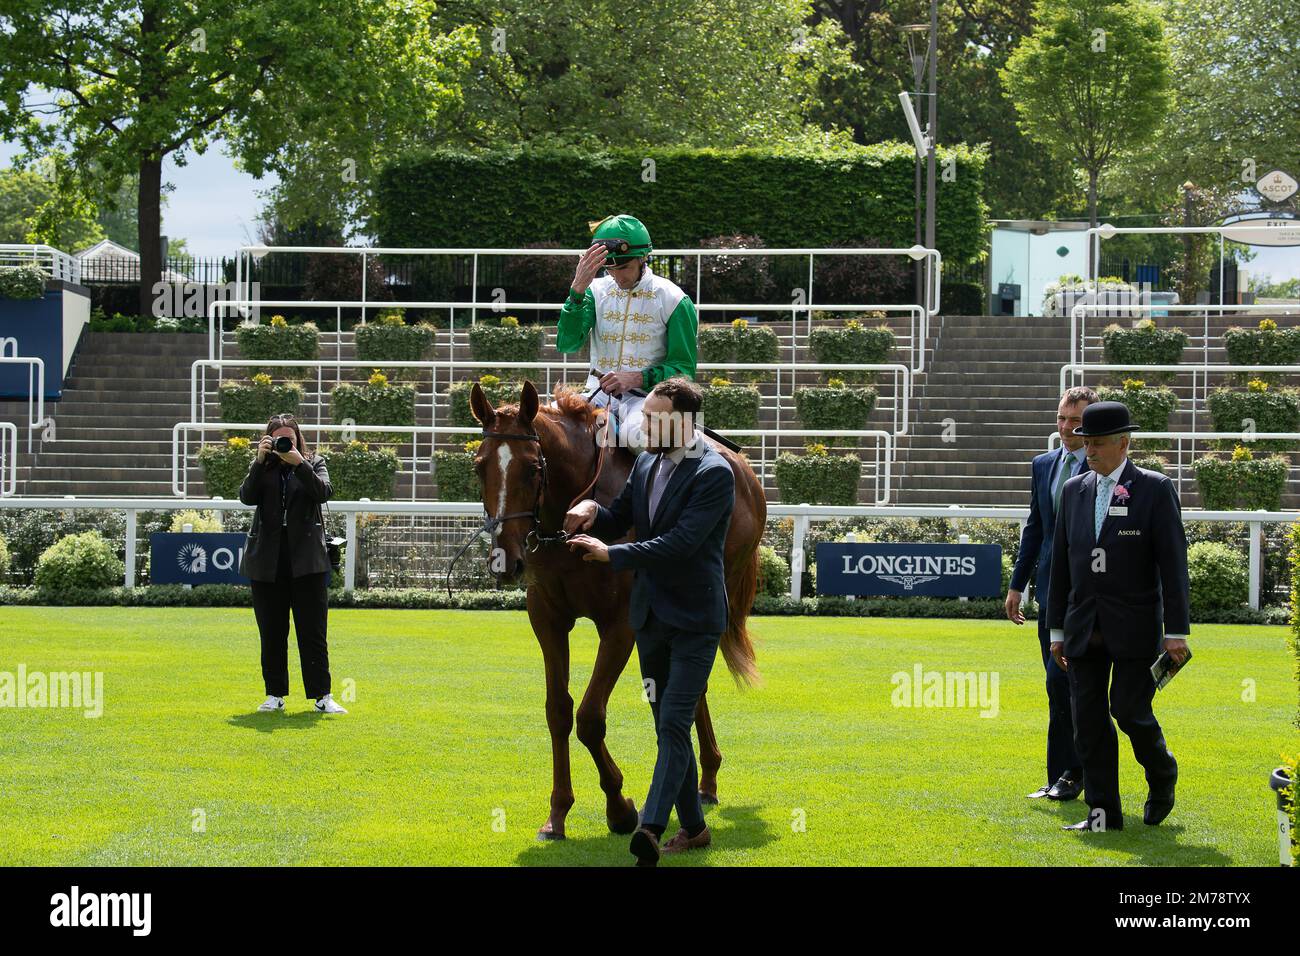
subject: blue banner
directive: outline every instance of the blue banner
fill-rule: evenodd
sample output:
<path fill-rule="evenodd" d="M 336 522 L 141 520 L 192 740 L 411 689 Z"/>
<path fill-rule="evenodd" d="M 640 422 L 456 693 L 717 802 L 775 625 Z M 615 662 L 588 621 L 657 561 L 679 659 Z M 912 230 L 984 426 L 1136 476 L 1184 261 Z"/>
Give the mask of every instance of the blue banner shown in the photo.
<path fill-rule="evenodd" d="M 56 400 L 61 398 L 63 381 L 63 292 L 51 291 L 34 300 L 0 299 L 0 354 L 7 356 L 40 357 L 45 367 L 45 399 Z M 6 363 L 0 365 L 0 399 L 27 399 L 36 380 L 30 366 Z"/>
<path fill-rule="evenodd" d="M 875 596 L 879 595 L 988 597 L 1001 595 L 1001 546 L 989 544 L 821 543 L 816 546 L 816 590 L 819 595 Z"/>
<path fill-rule="evenodd" d="M 220 583 L 248 584 L 249 580 L 241 575 L 238 570 L 246 540 L 244 533 L 213 532 L 203 533 L 183 533 L 160 532 L 151 534 L 150 582 L 158 584 L 197 584 Z"/>

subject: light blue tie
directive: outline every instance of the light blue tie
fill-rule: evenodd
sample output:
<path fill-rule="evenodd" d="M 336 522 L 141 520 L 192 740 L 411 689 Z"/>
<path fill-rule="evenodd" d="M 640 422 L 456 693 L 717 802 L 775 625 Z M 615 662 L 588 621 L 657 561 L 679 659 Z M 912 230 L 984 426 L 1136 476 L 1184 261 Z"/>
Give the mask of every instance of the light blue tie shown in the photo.
<path fill-rule="evenodd" d="M 1110 503 L 1112 480 L 1109 476 L 1099 476 L 1094 517 L 1094 541 L 1098 538 L 1107 511 Z"/>

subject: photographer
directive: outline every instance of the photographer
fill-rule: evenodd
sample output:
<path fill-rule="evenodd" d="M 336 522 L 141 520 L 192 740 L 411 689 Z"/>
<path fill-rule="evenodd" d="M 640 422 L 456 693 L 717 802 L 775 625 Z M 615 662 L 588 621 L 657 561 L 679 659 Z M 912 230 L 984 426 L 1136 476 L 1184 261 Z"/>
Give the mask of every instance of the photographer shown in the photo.
<path fill-rule="evenodd" d="M 289 414 L 272 416 L 238 494 L 242 503 L 257 506 L 240 565 L 240 573 L 251 580 L 253 604 L 261 638 L 261 664 L 267 698 L 258 711 L 282 711 L 289 688 L 287 649 L 290 609 L 297 637 L 305 693 L 315 699 L 315 710 L 324 713 L 347 713 L 332 699 L 326 636 L 328 589 L 331 572 L 320 505 L 333 494 L 324 459 L 308 452 L 296 420 Z"/>

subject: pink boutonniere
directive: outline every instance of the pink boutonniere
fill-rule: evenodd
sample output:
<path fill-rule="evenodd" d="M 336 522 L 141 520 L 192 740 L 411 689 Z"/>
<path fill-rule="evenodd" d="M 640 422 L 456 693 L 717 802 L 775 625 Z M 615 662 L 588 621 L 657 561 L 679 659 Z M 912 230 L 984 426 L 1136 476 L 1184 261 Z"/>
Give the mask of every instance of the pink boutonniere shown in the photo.
<path fill-rule="evenodd" d="M 1127 503 L 1130 497 L 1130 493 L 1126 484 L 1121 484 L 1116 487 L 1113 494 L 1115 499 L 1122 503 Z"/>

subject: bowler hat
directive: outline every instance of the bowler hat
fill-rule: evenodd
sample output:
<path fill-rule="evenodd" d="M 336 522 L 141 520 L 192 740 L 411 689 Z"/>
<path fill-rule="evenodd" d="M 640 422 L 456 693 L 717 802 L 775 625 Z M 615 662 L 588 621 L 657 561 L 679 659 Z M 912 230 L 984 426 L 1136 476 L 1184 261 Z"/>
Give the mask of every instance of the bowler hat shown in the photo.
<path fill-rule="evenodd" d="M 1138 427 L 1130 423 L 1130 413 L 1128 407 L 1121 402 L 1109 401 L 1102 401 L 1090 404 L 1083 409 L 1081 426 L 1072 429 L 1074 435 L 1088 437 L 1104 436 L 1129 431 L 1136 431 Z"/>

